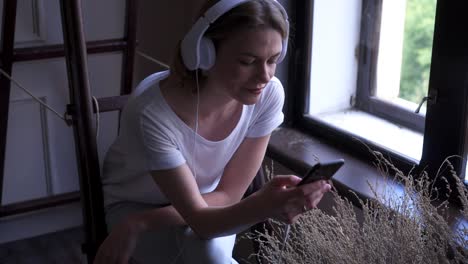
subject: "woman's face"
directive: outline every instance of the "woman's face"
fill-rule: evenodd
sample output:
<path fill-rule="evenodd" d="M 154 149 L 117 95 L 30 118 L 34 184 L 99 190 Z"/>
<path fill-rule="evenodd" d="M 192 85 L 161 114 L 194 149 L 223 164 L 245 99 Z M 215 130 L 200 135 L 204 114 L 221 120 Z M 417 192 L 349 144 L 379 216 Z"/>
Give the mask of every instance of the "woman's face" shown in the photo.
<path fill-rule="evenodd" d="M 262 92 L 264 87 L 275 74 L 276 66 L 276 62 L 280 55 L 282 48 L 282 38 L 279 32 L 270 28 L 258 28 L 237 31 L 221 42 L 217 50 L 215 66 L 208 72 L 208 81 L 214 84 L 215 93 L 223 94 L 244 104 L 248 105 L 256 103 Z"/>

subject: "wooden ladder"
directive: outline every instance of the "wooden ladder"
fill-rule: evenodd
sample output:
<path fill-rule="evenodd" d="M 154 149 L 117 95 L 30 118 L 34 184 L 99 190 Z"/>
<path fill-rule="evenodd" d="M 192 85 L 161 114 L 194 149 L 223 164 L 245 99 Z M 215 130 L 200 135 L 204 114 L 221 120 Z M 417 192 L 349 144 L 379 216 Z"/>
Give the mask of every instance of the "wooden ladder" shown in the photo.
<path fill-rule="evenodd" d="M 87 254 L 88 264 L 92 262 L 99 246 L 107 235 L 104 212 L 102 189 L 96 139 L 92 121 L 92 114 L 97 110 L 93 107 L 89 84 L 87 64 L 87 54 L 121 51 L 123 56 L 122 82 L 120 96 L 102 98 L 98 98 L 99 112 L 119 110 L 123 107 L 132 89 L 134 62 L 136 44 L 137 0 L 126 0 L 126 7 L 125 31 L 123 39 L 110 39 L 85 43 L 82 25 L 81 0 L 60 0 L 62 25 L 64 44 L 25 48 L 14 48 L 15 27 L 17 6 L 17 0 L 4 0 L 1 34 L 0 51 L 0 67 L 11 76 L 12 68 L 14 62 L 46 59 L 60 57 L 66 57 L 67 72 L 69 85 L 70 102 L 67 106 L 67 114 L 70 118 L 74 131 L 75 146 L 80 180 L 80 191 L 51 196 L 44 198 L 10 204 L 6 206 L 1 205 L 3 186 L 10 92 L 11 84 L 9 79 L 0 74 L 0 217 L 10 216 L 79 201 L 81 200 L 83 211 L 83 226 L 85 234 L 85 241 L 83 245 L 83 252 Z"/>

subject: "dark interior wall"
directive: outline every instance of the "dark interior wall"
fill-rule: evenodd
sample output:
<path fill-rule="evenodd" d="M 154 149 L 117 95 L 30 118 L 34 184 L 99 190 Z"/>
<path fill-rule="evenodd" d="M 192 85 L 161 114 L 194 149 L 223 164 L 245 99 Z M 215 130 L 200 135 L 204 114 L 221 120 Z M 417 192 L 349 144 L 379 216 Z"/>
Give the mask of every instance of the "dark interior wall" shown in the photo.
<path fill-rule="evenodd" d="M 166 1 L 140 0 L 138 14 L 138 31 L 137 36 L 138 44 L 137 49 L 169 65 L 175 52 L 175 48 L 177 44 L 189 28 L 193 20 L 193 16 L 197 13 L 199 7 L 205 0 L 176 0 Z M 163 68 L 136 54 L 135 65 L 135 85 L 145 77 L 153 72 L 163 70 Z"/>
<path fill-rule="evenodd" d="M 175 48 L 178 43 L 192 24 L 194 19 L 205 0 L 174 0 L 168 1 L 140 0 L 139 3 L 137 34 L 138 45 L 137 49 L 169 65 L 175 52 Z M 136 54 L 135 63 L 135 71 L 134 86 L 145 77 L 154 72 L 165 69 Z M 278 66 L 276 76 L 282 80 L 284 87 L 288 86 L 286 82 L 288 77 L 286 69 L 289 61 L 288 57 Z M 290 13 L 290 6 L 284 1 L 280 1 Z"/>

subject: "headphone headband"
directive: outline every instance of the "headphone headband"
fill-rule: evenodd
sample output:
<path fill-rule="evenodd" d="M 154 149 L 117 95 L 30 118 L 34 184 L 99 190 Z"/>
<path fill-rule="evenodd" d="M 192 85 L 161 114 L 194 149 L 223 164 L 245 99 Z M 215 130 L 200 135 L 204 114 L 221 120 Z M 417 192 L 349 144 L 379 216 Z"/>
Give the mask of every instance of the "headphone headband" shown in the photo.
<path fill-rule="evenodd" d="M 201 69 L 208 70 L 214 65 L 215 59 L 215 50 L 213 42 L 208 38 L 204 37 L 204 34 L 211 24 L 222 15 L 239 5 L 252 0 L 220 0 L 220 1 L 207 10 L 195 23 L 181 42 L 181 54 L 183 62 L 187 69 L 192 70 Z M 289 26 L 288 17 L 286 12 L 279 2 L 272 0 L 272 1 L 280 10 L 285 18 L 288 34 L 289 36 Z M 287 48 L 287 36 L 283 41 L 282 51 L 278 59 L 278 63 L 282 61 L 286 54 Z"/>
<path fill-rule="evenodd" d="M 237 6 L 245 2 L 249 1 L 251 0 L 239 0 L 233 1 L 231 0 L 227 1 L 224 0 L 220 1 L 214 5 L 203 14 L 202 17 L 209 21 L 210 25 L 212 23 L 221 16 L 225 13 Z"/>

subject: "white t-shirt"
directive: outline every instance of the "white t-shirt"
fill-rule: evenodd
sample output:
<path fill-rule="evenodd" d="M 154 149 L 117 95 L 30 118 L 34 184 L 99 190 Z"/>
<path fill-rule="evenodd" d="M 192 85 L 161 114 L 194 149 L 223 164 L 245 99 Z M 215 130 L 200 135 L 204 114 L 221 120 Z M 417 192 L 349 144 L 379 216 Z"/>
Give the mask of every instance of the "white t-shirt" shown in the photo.
<path fill-rule="evenodd" d="M 284 100 L 284 91 L 281 83 L 275 76 L 265 87 L 257 103 L 253 105 L 244 105 L 241 116 L 235 128 L 225 139 L 218 141 L 210 141 L 197 134 L 178 117 L 167 103 L 161 93 L 158 83 L 169 75 L 169 71 L 154 73 L 142 81 L 132 94 L 127 104 L 122 112 L 119 135 L 109 150 L 104 161 L 102 180 L 106 206 L 121 201 L 127 201 L 147 203 L 162 205 L 169 202 L 152 178 L 149 171 L 174 168 L 186 163 L 193 172 L 193 165 L 196 169 L 196 181 L 202 194 L 213 191 L 219 183 L 225 167 L 245 137 L 261 137 L 269 134 L 282 123 L 284 117 L 282 111 Z M 195 139 L 195 155 L 193 155 Z"/>

